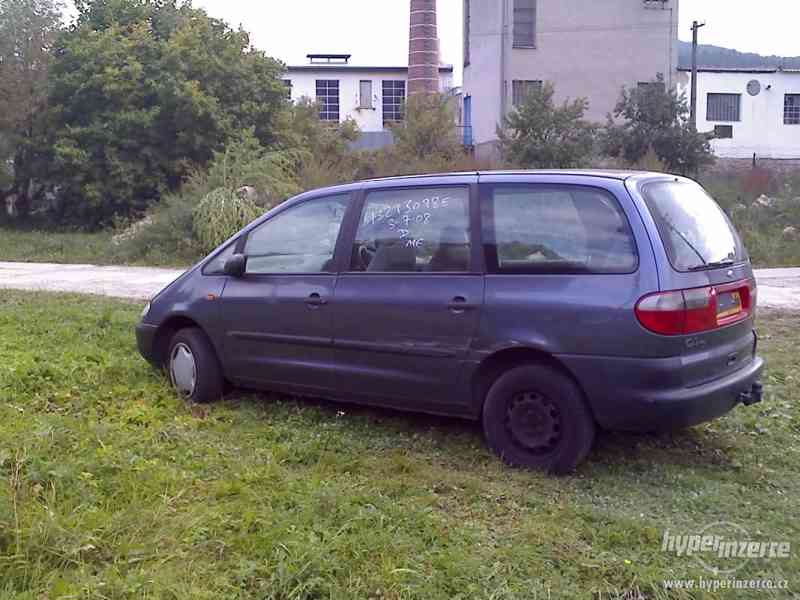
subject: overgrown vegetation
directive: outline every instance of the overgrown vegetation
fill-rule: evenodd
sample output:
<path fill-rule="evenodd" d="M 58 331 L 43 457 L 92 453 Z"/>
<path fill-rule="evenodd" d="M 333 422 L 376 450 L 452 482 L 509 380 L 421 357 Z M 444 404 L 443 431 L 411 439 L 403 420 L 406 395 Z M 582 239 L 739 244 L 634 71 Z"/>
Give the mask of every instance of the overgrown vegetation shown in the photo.
<path fill-rule="evenodd" d="M 800 265 L 800 171 L 786 174 L 759 167 L 751 170 L 712 173 L 701 177 L 701 182 L 714 197 L 730 217 L 744 241 L 753 262 L 758 266 L 783 267 L 795 267 Z"/>
<path fill-rule="evenodd" d="M 451 420 L 239 392 L 212 407 L 188 407 L 172 394 L 163 376 L 151 370 L 136 354 L 132 328 L 141 307 L 107 300 L 0 291 L 0 596 L 13 600 L 80 598 L 307 599 L 332 598 L 438 599 L 619 598 L 645 597 L 654 600 L 720 597 L 712 593 L 664 591 L 662 579 L 714 578 L 693 559 L 662 551 L 663 531 L 689 534 L 720 520 L 740 524 L 758 540 L 800 540 L 798 394 L 800 323 L 795 315 L 760 314 L 761 348 L 769 366 L 764 404 L 736 411 L 716 422 L 671 435 L 606 434 L 576 475 L 558 478 L 504 468 L 485 447 L 477 426 Z M 791 591 L 799 584 L 800 556 L 793 550 L 791 559 L 751 560 L 735 577 L 788 579 Z M 786 598 L 785 592 L 760 591 L 759 598 Z"/>
<path fill-rule="evenodd" d="M 688 120 L 689 108 L 685 95 L 667 87 L 661 74 L 654 81 L 631 89 L 623 88 L 620 100 L 608 120 L 602 138 L 603 152 L 609 156 L 622 159 L 630 165 L 638 163 L 650 153 L 654 153 L 670 173 L 696 176 L 702 168 L 714 162 L 714 157 L 707 136 L 694 130 Z"/>
<path fill-rule="evenodd" d="M 563 102 L 563 106 L 557 106 L 554 100 L 555 90 L 551 83 L 545 82 L 541 88 L 531 90 L 524 98 L 520 106 L 513 108 L 497 131 L 501 153 L 506 162 L 516 167 L 527 168 L 573 168 L 587 165 L 595 152 L 596 127 L 583 118 L 589 104 L 585 97 Z"/>
<path fill-rule="evenodd" d="M 622 90 L 620 100 L 604 129 L 585 120 L 585 98 L 557 104 L 551 83 L 531 91 L 497 129 L 502 161 L 479 163 L 462 147 L 455 124 L 453 98 L 447 95 L 420 95 L 408 98 L 404 121 L 391 125 L 396 144 L 378 151 L 361 152 L 351 149 L 360 132 L 353 120 L 331 125 L 319 120 L 319 106 L 309 98 L 289 104 L 280 77 L 284 66 L 251 47 L 247 35 L 178 0 L 90 0 L 78 3 L 78 18 L 68 30 L 61 27 L 57 0 L 0 0 L 0 200 L 8 200 L 1 213 L 0 259 L 177 265 L 191 263 L 252 218 L 297 192 L 354 180 L 415 173 L 467 171 L 497 167 L 548 168 L 614 166 L 702 175 L 740 228 L 757 265 L 798 264 L 797 186 L 773 186 L 774 203 L 753 207 L 756 197 L 745 186 L 755 175 L 729 178 L 716 185 L 717 176 L 703 174 L 712 157 L 707 137 L 690 129 L 685 98 L 666 88 L 662 77 L 649 84 Z M 58 230 L 51 240 L 36 230 Z M 109 234 L 85 236 L 101 227 Z"/>

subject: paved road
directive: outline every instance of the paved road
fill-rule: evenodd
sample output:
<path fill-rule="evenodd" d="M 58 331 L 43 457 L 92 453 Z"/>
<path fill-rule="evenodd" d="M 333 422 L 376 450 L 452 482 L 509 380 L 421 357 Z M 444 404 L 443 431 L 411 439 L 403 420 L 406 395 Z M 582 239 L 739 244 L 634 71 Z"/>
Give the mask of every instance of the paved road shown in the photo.
<path fill-rule="evenodd" d="M 181 274 L 182 270 L 139 267 L 101 267 L 89 265 L 70 265 L 39 263 L 16 263 L 0 262 L 0 288 L 87 293 L 139 300 L 146 300 Z M 758 303 L 760 307 L 800 310 L 800 268 L 756 270 L 756 274 L 759 284 L 759 298 Z"/>

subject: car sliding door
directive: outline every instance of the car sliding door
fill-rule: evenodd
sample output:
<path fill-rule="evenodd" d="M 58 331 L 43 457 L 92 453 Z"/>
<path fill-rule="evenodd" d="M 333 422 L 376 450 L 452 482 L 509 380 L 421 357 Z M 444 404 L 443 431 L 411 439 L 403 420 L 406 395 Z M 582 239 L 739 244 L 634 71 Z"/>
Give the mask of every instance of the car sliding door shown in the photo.
<path fill-rule="evenodd" d="M 406 408 L 436 411 L 440 406 L 469 402 L 461 376 L 461 367 L 469 353 L 483 301 L 483 278 L 476 260 L 479 255 L 471 226 L 471 188 L 466 177 L 462 185 L 425 185 L 367 190 L 356 229 L 349 268 L 339 276 L 333 305 L 335 361 L 338 369 L 337 388 L 345 398 L 369 398 Z"/>

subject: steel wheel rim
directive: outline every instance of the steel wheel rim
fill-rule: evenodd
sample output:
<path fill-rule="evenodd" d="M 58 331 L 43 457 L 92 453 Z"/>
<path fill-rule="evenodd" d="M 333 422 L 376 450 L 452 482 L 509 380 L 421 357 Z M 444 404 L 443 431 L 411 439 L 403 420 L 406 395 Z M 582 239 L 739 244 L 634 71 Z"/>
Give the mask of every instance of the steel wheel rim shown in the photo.
<path fill-rule="evenodd" d="M 515 444 L 525 450 L 537 454 L 547 454 L 553 451 L 562 440 L 563 430 L 560 410 L 550 399 L 538 392 L 526 391 L 515 395 L 509 405 L 506 417 L 506 428 Z"/>
<path fill-rule="evenodd" d="M 191 397 L 195 390 L 197 378 L 197 371 L 195 358 L 189 346 L 183 343 L 178 343 L 173 347 L 170 358 L 170 377 L 174 387 L 183 397 Z"/>

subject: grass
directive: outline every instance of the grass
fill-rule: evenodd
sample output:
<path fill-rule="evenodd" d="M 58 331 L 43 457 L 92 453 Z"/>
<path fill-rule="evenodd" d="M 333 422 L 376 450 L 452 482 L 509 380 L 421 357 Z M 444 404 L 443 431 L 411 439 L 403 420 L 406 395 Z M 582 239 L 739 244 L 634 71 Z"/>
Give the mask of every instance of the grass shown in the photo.
<path fill-rule="evenodd" d="M 19 599 L 258 599 L 689 598 L 788 598 L 798 591 L 800 524 L 800 388 L 798 384 L 800 317 L 786 314 L 761 314 L 762 351 L 769 364 L 765 403 L 684 432 L 662 435 L 603 434 L 589 460 L 575 475 L 559 478 L 505 468 L 485 449 L 478 427 L 458 421 L 240 392 L 212 407 L 189 407 L 173 395 L 163 378 L 136 355 L 132 331 L 140 306 L 88 297 L 0 291 L 0 598 Z M 750 561 L 735 577 L 789 580 L 792 591 L 712 593 L 663 591 L 663 579 L 713 578 L 692 559 L 661 551 L 663 531 L 691 533 L 719 520 L 738 523 L 759 540 L 792 542 L 792 558 Z"/>
<path fill-rule="evenodd" d="M 113 230 L 94 232 L 51 231 L 30 229 L 17 229 L 0 226 L 0 261 L 21 262 L 42 262 L 76 264 L 184 267 L 193 263 L 201 256 L 196 249 L 185 247 L 171 238 L 168 244 L 159 239 L 143 239 L 136 243 L 126 242 L 119 245 L 112 243 Z"/>
<path fill-rule="evenodd" d="M 0 231 L 0 261 L 71 263 L 113 264 L 116 258 L 111 252 L 111 233 L 107 232 L 90 233 L 38 231 L 34 230 L 20 230 L 3 227 Z"/>

